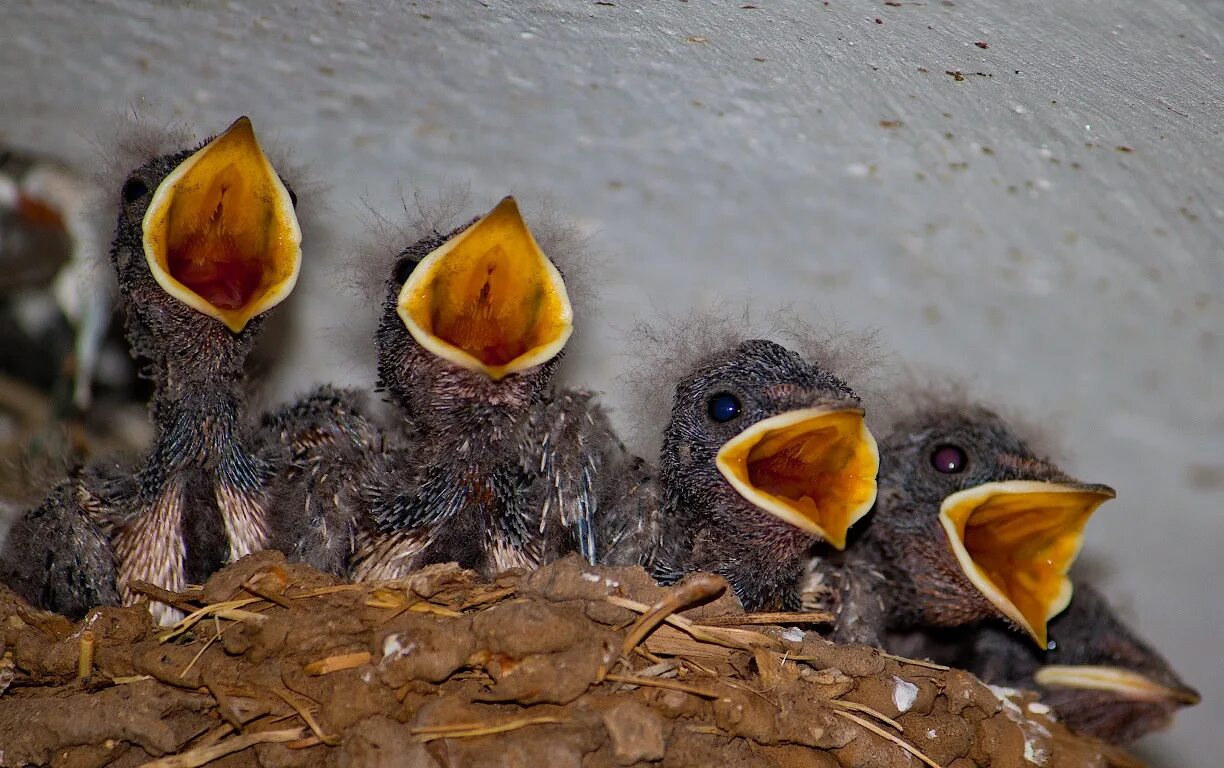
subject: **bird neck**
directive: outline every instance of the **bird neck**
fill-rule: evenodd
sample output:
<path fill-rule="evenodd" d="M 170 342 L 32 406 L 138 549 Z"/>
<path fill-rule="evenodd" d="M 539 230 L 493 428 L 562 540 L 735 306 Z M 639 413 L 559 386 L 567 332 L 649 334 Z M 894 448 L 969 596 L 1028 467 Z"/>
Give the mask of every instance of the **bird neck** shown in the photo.
<path fill-rule="evenodd" d="M 156 386 L 150 407 L 156 432 L 155 445 L 160 452 L 198 461 L 244 452 L 239 427 L 243 420 L 245 364 L 252 343 L 245 333 L 237 336 L 214 322 L 215 327 L 202 327 L 189 344 L 183 339 L 171 339 L 151 361 L 150 372 Z"/>

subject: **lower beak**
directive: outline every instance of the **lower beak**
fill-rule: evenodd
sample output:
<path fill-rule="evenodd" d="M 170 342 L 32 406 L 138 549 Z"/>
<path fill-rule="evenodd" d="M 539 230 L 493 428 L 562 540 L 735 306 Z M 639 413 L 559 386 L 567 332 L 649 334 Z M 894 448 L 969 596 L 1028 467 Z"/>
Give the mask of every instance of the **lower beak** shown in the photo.
<path fill-rule="evenodd" d="M 157 187 L 143 221 L 144 252 L 152 274 L 166 292 L 200 312 L 220 320 L 234 333 L 240 332 L 252 318 L 274 307 L 288 296 L 296 282 L 301 260 L 301 234 L 291 197 L 258 144 L 249 118 L 243 117 L 180 164 Z"/>
<path fill-rule="evenodd" d="M 1187 706 L 1197 705 L 1202 699 L 1197 691 L 1186 686 L 1170 687 L 1156 682 L 1138 673 L 1116 667 L 1080 665 L 1048 665 L 1038 670 L 1034 680 L 1043 687 L 1081 689 L 1110 692 L 1128 700 L 1158 702 L 1169 702 Z"/>
<path fill-rule="evenodd" d="M 876 442 L 866 426 L 861 409 L 808 408 L 784 413 L 755 423 L 722 446 L 715 461 L 720 472 L 738 493 L 757 507 L 794 526 L 819 536 L 839 550 L 844 548 L 849 527 L 869 511 L 876 497 L 879 457 Z"/>
<path fill-rule="evenodd" d="M 468 369 L 483 372 L 494 380 L 541 364 L 559 354 L 572 332 L 572 310 L 562 276 L 536 243 L 513 198 L 508 196 L 483 218 L 426 256 L 412 271 L 399 294 L 398 314 L 415 340 L 433 354 Z"/>
<path fill-rule="evenodd" d="M 1059 484 L 1029 481 L 1008 481 L 980 485 L 948 496 L 942 504 L 940 520 L 960 567 L 972 583 L 991 603 L 1032 637 L 1042 649 L 1046 647 L 1047 622 L 1067 607 L 1073 589 L 1067 573 L 1081 548 L 1086 521 L 1101 504 L 1115 496 L 1114 490 L 1102 485 Z"/>

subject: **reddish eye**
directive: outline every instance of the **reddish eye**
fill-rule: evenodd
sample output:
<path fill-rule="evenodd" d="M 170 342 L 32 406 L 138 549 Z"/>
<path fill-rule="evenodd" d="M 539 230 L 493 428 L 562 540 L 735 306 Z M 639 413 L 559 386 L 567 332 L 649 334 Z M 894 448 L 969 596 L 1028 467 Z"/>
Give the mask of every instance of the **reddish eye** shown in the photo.
<path fill-rule="evenodd" d="M 931 463 L 938 472 L 949 474 L 955 474 L 964 471 L 968 463 L 968 458 L 964 450 L 954 445 L 945 444 L 935 448 L 931 455 Z"/>

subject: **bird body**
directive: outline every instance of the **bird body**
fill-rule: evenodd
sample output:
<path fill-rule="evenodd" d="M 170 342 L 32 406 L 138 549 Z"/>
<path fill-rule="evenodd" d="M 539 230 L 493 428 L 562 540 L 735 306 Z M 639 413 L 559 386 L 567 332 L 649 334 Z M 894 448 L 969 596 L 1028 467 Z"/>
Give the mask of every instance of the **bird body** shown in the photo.
<path fill-rule="evenodd" d="M 41 506 L 16 523 L 0 557 L 0 574 L 29 599 L 73 616 L 98 603 L 133 602 L 137 580 L 173 591 L 202 580 L 222 564 L 270 545 L 274 523 L 270 483 L 283 459 L 275 449 L 260 449 L 254 427 L 243 412 L 245 364 L 266 313 L 291 291 L 300 262 L 300 236 L 292 194 L 263 155 L 249 121 L 242 117 L 226 131 L 197 148 L 152 157 L 128 176 L 121 191 L 120 212 L 111 256 L 127 318 L 127 335 L 134 355 L 143 359 L 154 389 L 149 409 L 156 433 L 149 452 L 134 469 L 94 467 L 63 482 Z M 173 610 L 159 602 L 151 609 L 162 622 L 174 618 Z"/>
<path fill-rule="evenodd" d="M 345 457 L 334 452 L 320 461 L 330 468 L 314 489 L 315 529 L 351 531 L 348 572 L 356 579 L 394 578 L 428 563 L 452 561 L 489 575 L 513 567 L 532 567 L 578 549 L 592 559 L 591 521 L 602 448 L 612 433 L 592 393 L 554 389 L 552 380 L 573 321 L 564 279 L 524 223 L 512 198 L 507 198 L 488 214 L 447 234 L 429 233 L 397 253 L 386 288 L 376 339 L 380 383 L 401 419 L 378 446 Z M 344 544 L 313 537 L 302 549 L 336 553 Z"/>
<path fill-rule="evenodd" d="M 1110 487 L 1077 482 L 1048 460 L 1038 456 L 1001 417 L 984 407 L 962 403 L 930 405 L 895 424 L 882 443 L 880 493 L 873 514 L 860 539 L 838 557 L 819 562 L 817 572 L 826 583 L 841 583 L 840 618 L 835 636 L 843 640 L 879 645 L 888 630 L 967 626 L 991 620 L 1013 625 L 1043 647 L 1047 621 L 1066 607 L 1072 588 L 1067 573 L 1082 545 L 1084 525 L 1099 505 L 1115 495 Z"/>
<path fill-rule="evenodd" d="M 616 543 L 608 559 L 621 562 L 635 556 L 662 582 L 673 582 L 692 571 L 711 571 L 727 578 L 742 603 L 750 610 L 795 606 L 807 551 L 821 539 L 839 547 L 851 525 L 869 509 L 874 498 L 877 457 L 874 439 L 864 425 L 860 400 L 843 381 L 792 351 L 772 341 L 756 338 L 698 356 L 676 382 L 670 419 L 665 431 L 657 474 L 642 462 L 622 460 L 619 484 L 628 490 L 612 500 L 598 523 Z"/>

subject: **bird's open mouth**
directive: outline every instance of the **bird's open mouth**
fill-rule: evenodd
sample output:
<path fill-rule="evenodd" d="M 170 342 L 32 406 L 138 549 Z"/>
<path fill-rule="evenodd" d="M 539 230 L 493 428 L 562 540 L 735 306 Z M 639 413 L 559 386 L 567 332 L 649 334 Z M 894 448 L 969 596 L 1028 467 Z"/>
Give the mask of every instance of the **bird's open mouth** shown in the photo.
<path fill-rule="evenodd" d="M 1036 671 L 1035 682 L 1044 687 L 1102 691 L 1115 694 L 1120 698 L 1136 701 L 1169 702 L 1187 706 L 1197 705 L 1202 699 L 1196 690 L 1184 686 L 1172 687 L 1157 682 L 1136 672 L 1117 667 L 1084 665 L 1047 665 Z"/>
<path fill-rule="evenodd" d="M 483 372 L 494 380 L 541 364 L 559 354 L 572 332 L 572 310 L 561 274 L 538 246 L 512 197 L 506 197 L 490 213 L 422 259 L 407 279 L 399 295 L 398 314 L 416 341 L 432 353 L 466 369 Z"/>
<path fill-rule="evenodd" d="M 720 472 L 742 496 L 763 510 L 803 530 L 819 535 L 839 550 L 844 548 L 849 527 L 869 511 L 876 497 L 879 459 L 876 443 L 859 409 L 810 408 L 780 414 L 752 425 L 722 446 L 715 461 Z"/>
<path fill-rule="evenodd" d="M 1031 481 L 1009 481 L 983 484 L 948 496 L 941 506 L 940 521 L 963 572 L 987 599 L 1045 648 L 1047 621 L 1066 608 L 1073 588 L 1067 574 L 1081 547 L 1086 521 L 1099 506 L 1116 495 L 1108 486 L 1063 484 Z"/>
<path fill-rule="evenodd" d="M 177 166 L 157 187 L 143 221 L 144 252 L 152 274 L 165 291 L 200 312 L 220 320 L 234 333 L 240 332 L 252 318 L 280 303 L 294 289 L 301 261 L 301 233 L 289 193 L 261 149 L 249 119 L 244 116 Z"/>

